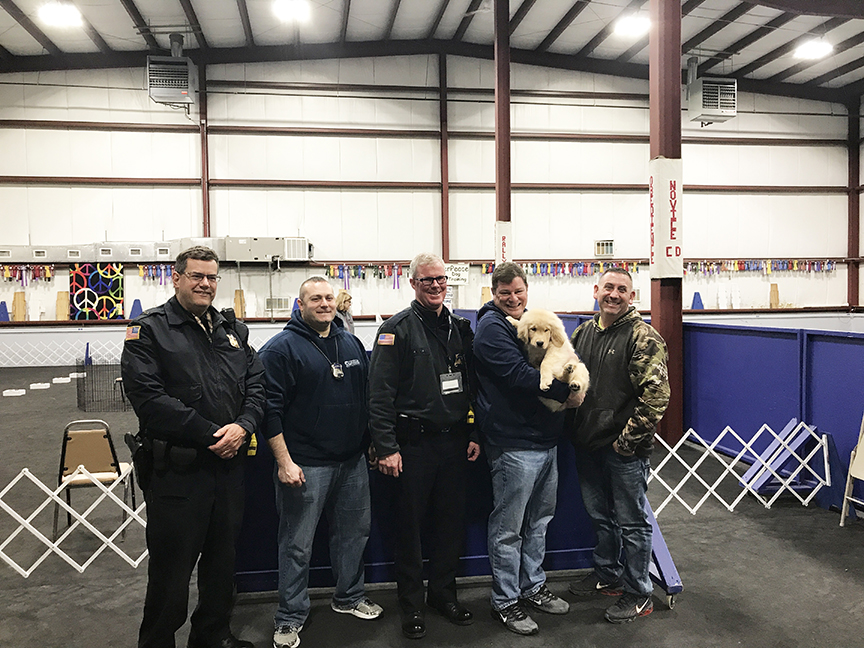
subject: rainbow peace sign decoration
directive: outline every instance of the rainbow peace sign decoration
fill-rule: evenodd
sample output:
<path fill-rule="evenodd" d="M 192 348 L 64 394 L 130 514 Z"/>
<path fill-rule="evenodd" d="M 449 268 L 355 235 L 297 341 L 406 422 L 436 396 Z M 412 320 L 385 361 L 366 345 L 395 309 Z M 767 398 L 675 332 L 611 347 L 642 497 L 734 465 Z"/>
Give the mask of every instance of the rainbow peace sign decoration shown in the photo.
<path fill-rule="evenodd" d="M 123 298 L 123 265 L 118 263 L 75 263 L 70 268 L 70 318 L 74 320 L 91 320 L 124 319 Z"/>

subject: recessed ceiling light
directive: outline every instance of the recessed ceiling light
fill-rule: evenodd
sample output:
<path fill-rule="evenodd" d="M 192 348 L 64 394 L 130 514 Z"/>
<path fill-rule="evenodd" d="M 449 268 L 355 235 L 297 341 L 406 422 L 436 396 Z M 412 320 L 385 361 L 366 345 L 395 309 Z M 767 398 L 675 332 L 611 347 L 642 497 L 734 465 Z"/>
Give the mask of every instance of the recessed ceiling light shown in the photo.
<path fill-rule="evenodd" d="M 274 14 L 283 22 L 308 22 L 311 16 L 311 7 L 308 0 L 274 0 L 273 7 Z"/>
<path fill-rule="evenodd" d="M 795 51 L 795 57 L 805 59 L 818 59 L 829 55 L 833 50 L 833 46 L 828 42 L 822 39 L 814 39 L 801 44 Z"/>
<path fill-rule="evenodd" d="M 70 4 L 57 2 L 51 2 L 41 6 L 38 10 L 38 16 L 41 22 L 49 26 L 56 27 L 80 27 L 82 24 L 82 17 L 80 11 L 74 6 Z"/>
<path fill-rule="evenodd" d="M 650 20 L 647 16 L 635 14 L 623 17 L 615 23 L 614 33 L 619 36 L 632 37 L 639 37 L 647 34 L 650 29 Z"/>

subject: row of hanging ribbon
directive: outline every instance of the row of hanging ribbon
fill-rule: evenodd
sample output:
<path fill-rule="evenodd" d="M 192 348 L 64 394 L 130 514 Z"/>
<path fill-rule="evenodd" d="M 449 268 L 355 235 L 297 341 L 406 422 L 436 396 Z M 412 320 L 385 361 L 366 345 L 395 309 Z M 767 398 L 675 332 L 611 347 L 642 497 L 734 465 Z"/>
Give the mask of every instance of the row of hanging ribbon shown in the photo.
<path fill-rule="evenodd" d="M 629 261 L 577 262 L 567 262 L 550 261 L 546 262 L 533 262 L 520 264 L 526 275 L 537 276 L 570 277 L 592 276 L 597 274 L 601 274 L 610 268 L 617 267 L 623 268 L 632 273 L 638 273 L 638 263 Z M 491 274 L 495 268 L 495 263 L 484 263 L 480 265 L 482 274 Z"/>
<path fill-rule="evenodd" d="M 10 282 L 15 281 L 19 282 L 21 286 L 26 286 L 31 282 L 45 281 L 49 282 L 52 281 L 54 274 L 54 265 L 42 265 L 20 264 L 18 265 L 6 265 L 0 266 L 0 273 L 5 281 Z"/>
<path fill-rule="evenodd" d="M 401 286 L 401 278 L 403 274 L 407 275 L 407 268 L 403 268 L 402 264 L 393 264 L 365 265 L 333 264 L 325 266 L 325 276 L 329 278 L 336 278 L 341 279 L 345 289 L 350 289 L 350 278 L 361 279 L 365 279 L 369 277 L 376 279 L 393 279 L 393 288 L 398 290 Z"/>
<path fill-rule="evenodd" d="M 715 275 L 724 272 L 756 272 L 767 275 L 776 272 L 831 272 L 836 270 L 837 262 L 832 260 L 804 260 L 792 259 L 770 260 L 730 260 L 689 262 L 685 264 L 685 274 L 700 274 L 704 276 Z"/>
<path fill-rule="evenodd" d="M 138 264 L 138 275 L 145 281 L 153 281 L 154 283 L 158 280 L 159 284 L 163 286 L 166 282 L 171 283 L 173 272 L 173 265 L 159 264 Z"/>

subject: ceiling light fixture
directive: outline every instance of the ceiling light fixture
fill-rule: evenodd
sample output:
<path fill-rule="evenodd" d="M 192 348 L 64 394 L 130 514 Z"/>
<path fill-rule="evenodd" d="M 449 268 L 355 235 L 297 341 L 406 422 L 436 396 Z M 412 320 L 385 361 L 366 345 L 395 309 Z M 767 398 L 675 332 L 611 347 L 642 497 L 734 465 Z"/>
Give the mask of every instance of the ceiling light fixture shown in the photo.
<path fill-rule="evenodd" d="M 74 6 L 70 4 L 57 2 L 51 2 L 41 6 L 38 10 L 38 16 L 41 22 L 49 26 L 56 27 L 80 27 L 82 24 L 82 16 L 79 10 Z"/>
<path fill-rule="evenodd" d="M 640 37 L 648 33 L 651 24 L 650 20 L 647 16 L 636 14 L 632 14 L 623 17 L 615 23 L 614 32 L 617 36 L 632 37 Z"/>
<path fill-rule="evenodd" d="M 803 59 L 810 59 L 810 60 L 823 58 L 833 52 L 833 46 L 828 42 L 822 39 L 814 39 L 803 43 L 795 50 L 795 57 Z"/>
<path fill-rule="evenodd" d="M 309 21 L 311 16 L 311 7 L 308 0 L 274 0 L 273 5 L 273 13 L 283 22 L 296 22 L 301 23 Z"/>

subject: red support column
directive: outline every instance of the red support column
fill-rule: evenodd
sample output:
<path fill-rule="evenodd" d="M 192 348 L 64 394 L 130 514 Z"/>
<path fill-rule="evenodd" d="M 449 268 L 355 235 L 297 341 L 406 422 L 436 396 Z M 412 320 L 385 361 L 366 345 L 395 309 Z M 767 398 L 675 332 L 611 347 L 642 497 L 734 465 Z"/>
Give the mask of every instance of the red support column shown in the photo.
<path fill-rule="evenodd" d="M 651 159 L 661 156 L 672 159 L 681 159 L 681 0 L 650 0 L 651 31 L 649 41 L 650 152 Z M 666 442 L 675 443 L 683 434 L 683 333 L 682 310 L 682 279 L 678 278 L 651 279 L 651 322 L 666 341 L 669 353 L 668 367 L 671 395 L 669 406 L 657 432 Z"/>
<path fill-rule="evenodd" d="M 511 144 L 510 129 L 510 83 L 509 4 L 508 0 L 494 0 L 494 59 L 496 72 L 495 95 L 496 195 L 496 220 L 507 222 L 511 221 L 511 181 L 510 148 Z"/>
<path fill-rule="evenodd" d="M 850 307 L 859 306 L 860 302 L 859 272 L 860 264 L 856 259 L 861 257 L 860 246 L 860 157 L 861 153 L 860 128 L 860 100 L 853 100 L 847 105 L 848 113 L 847 153 L 848 157 L 848 233 L 847 256 L 850 260 L 847 266 L 847 302 Z"/>

